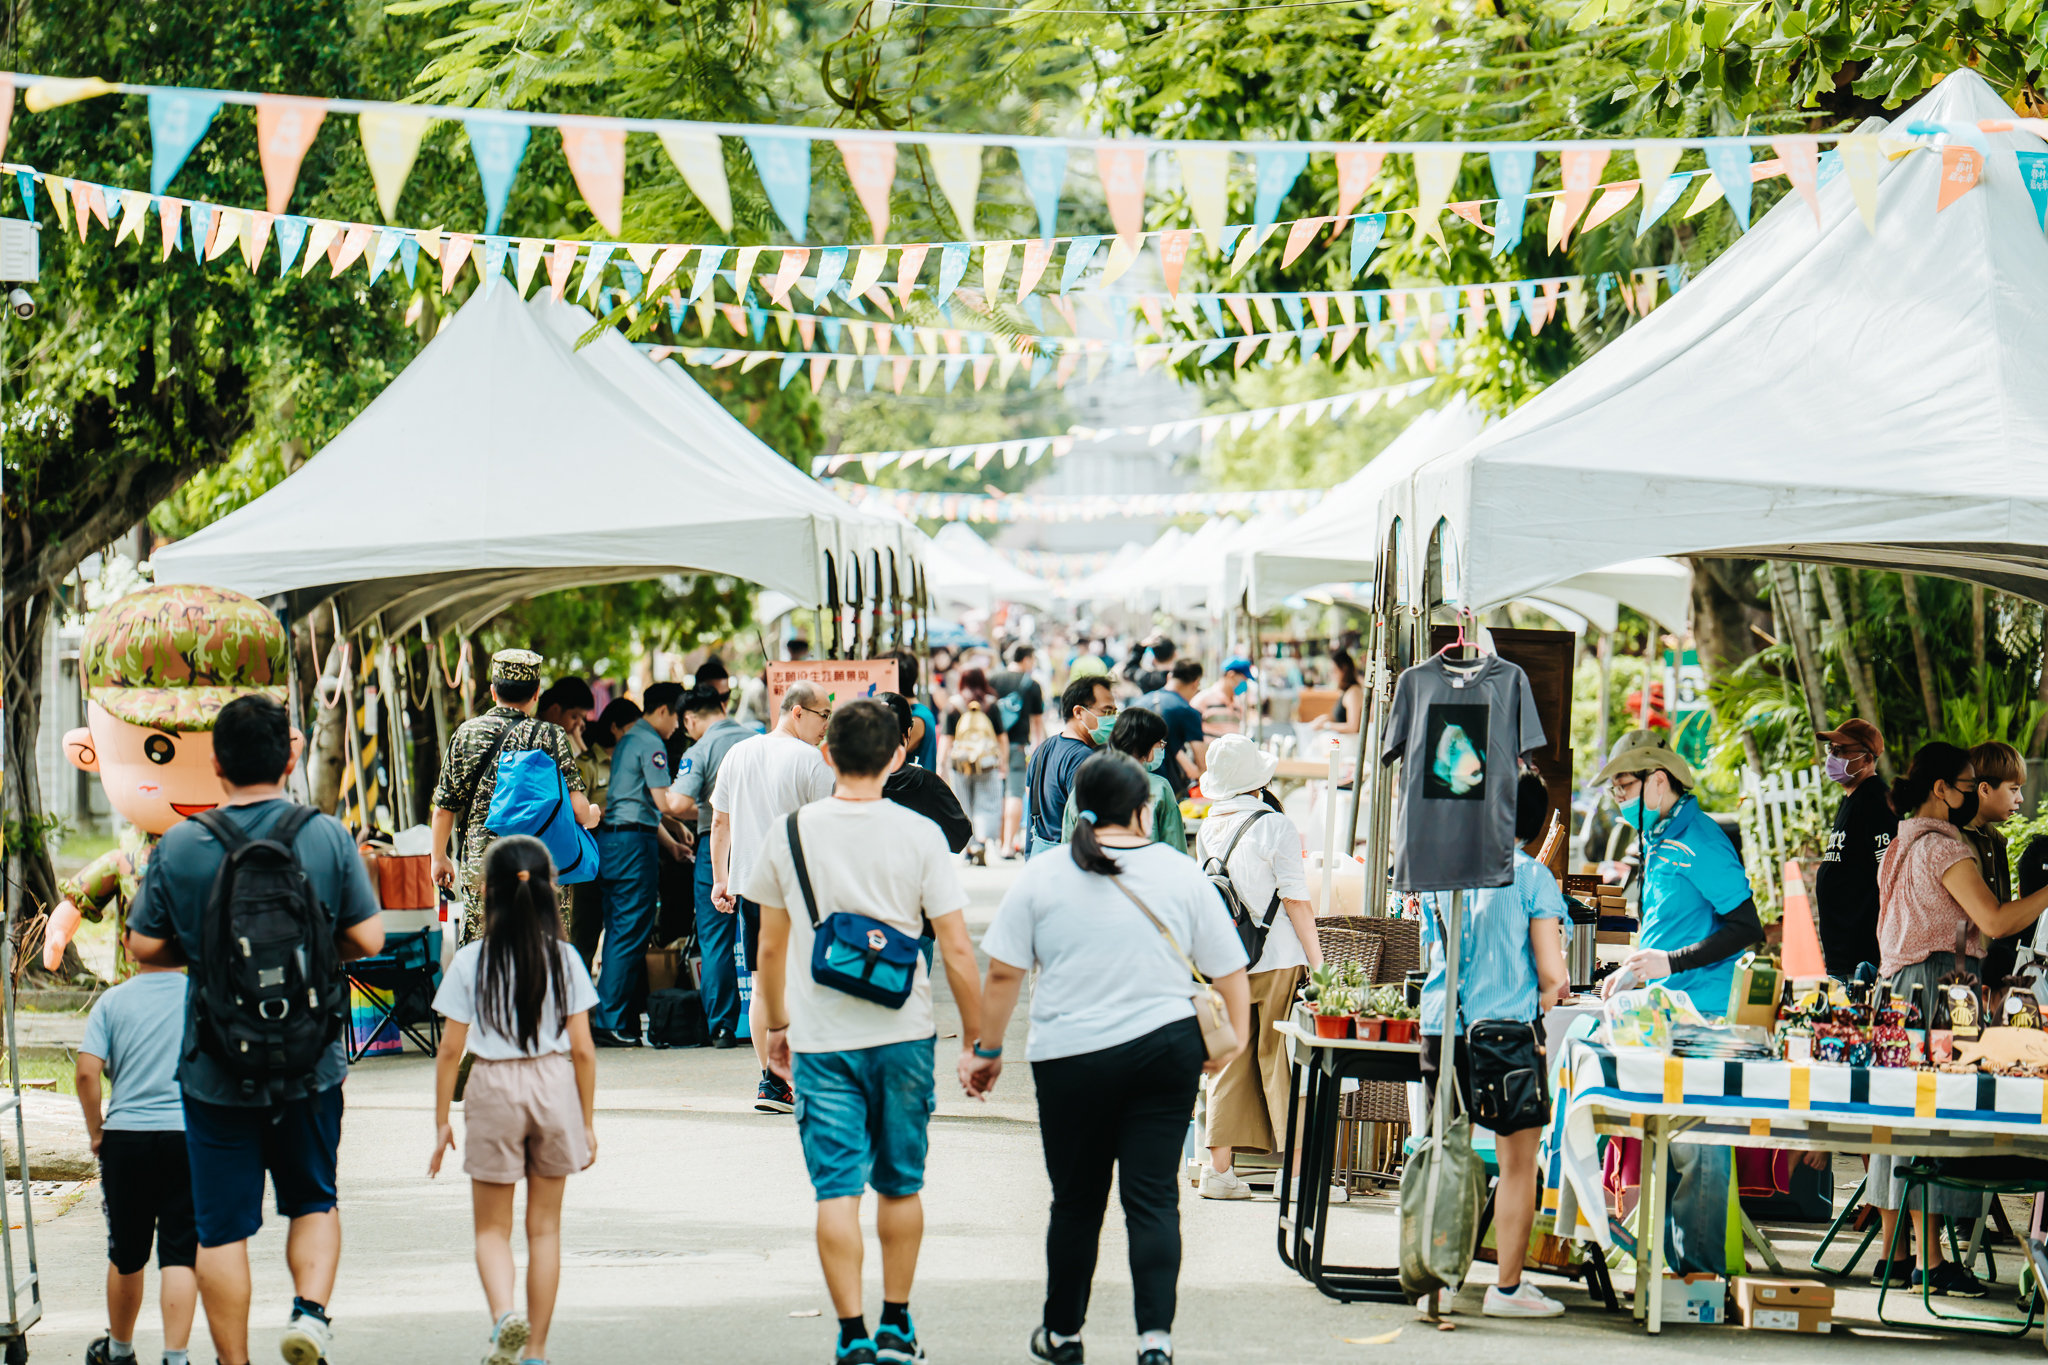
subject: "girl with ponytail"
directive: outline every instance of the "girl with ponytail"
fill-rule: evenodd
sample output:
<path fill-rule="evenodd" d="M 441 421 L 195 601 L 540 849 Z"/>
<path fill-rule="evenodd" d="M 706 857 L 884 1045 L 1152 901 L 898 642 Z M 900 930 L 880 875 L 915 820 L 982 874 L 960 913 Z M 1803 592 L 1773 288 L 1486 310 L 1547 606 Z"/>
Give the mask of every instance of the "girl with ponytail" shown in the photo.
<path fill-rule="evenodd" d="M 1080 763 L 1073 784 L 1076 818 L 1066 856 L 1051 852 L 1024 865 L 981 944 L 990 957 L 979 1038 L 961 1074 L 970 1095 L 986 1095 L 1001 1074 L 1004 1035 L 1026 974 L 1036 968 L 1026 1055 L 1031 1064 L 1053 1197 L 1047 1241 L 1048 1283 L 1044 1317 L 1029 1343 L 1034 1359 L 1068 1365 L 1084 1359 L 1080 1339 L 1112 1172 L 1122 1190 L 1141 1365 L 1169 1365 L 1180 1250 L 1177 1192 L 1181 1148 L 1201 1076 L 1226 1067 L 1232 1055 L 1208 1059 L 1193 1000 L 1200 986 L 1190 974 L 1189 961 L 1221 992 L 1239 1044 L 1250 1036 L 1245 952 L 1219 895 L 1185 852 L 1152 842 L 1153 787 L 1143 766 L 1126 754 L 1110 749 Z"/>
<path fill-rule="evenodd" d="M 1883 854 L 1878 873 L 1880 974 L 1889 980 L 1891 994 L 1917 1000 L 1931 1020 L 1936 985 L 1956 971 L 1982 977 L 1987 942 L 2030 926 L 2048 907 L 2048 888 L 2017 901 L 2003 903 L 1993 894 L 1960 830 L 1977 815 L 1979 778 L 1968 751 L 1944 742 L 1930 742 L 1916 751 L 1910 769 L 1895 781 L 1890 793 L 1893 809 L 1901 818 L 1897 833 Z M 1917 1201 L 1912 1210 L 1919 1246 L 1918 1264 L 1910 1254 L 1880 1262 L 1875 1282 L 1913 1287 L 1917 1270 L 1934 1294 L 1982 1298 L 1986 1291 L 1966 1267 L 1946 1260 Z M 1869 1195 L 1881 1211 L 1883 1247 L 1891 1248 L 1904 1182 L 1894 1173 L 1908 1158 L 1878 1154 L 1871 1157 Z M 1928 1194 L 1931 1215 L 1975 1216 L 1981 1211 L 1979 1196 L 1934 1187 Z"/>
<path fill-rule="evenodd" d="M 449 1107 L 457 1097 L 465 1101 L 464 1169 L 472 1178 L 477 1263 L 493 1320 L 486 1365 L 543 1362 L 560 1269 L 560 1215 L 566 1177 L 590 1166 L 598 1149 L 593 1124 L 596 1063 L 588 1013 L 598 1001 L 587 967 L 563 937 L 553 865 L 544 843 L 529 836 L 507 836 L 492 843 L 483 861 L 483 936 L 455 953 L 433 1004 L 445 1020 L 436 1067 L 436 1138 L 428 1174 L 437 1176 L 445 1153 L 455 1147 Z M 527 1180 L 527 1312 L 517 1312 L 511 1239 L 516 1185 Z"/>

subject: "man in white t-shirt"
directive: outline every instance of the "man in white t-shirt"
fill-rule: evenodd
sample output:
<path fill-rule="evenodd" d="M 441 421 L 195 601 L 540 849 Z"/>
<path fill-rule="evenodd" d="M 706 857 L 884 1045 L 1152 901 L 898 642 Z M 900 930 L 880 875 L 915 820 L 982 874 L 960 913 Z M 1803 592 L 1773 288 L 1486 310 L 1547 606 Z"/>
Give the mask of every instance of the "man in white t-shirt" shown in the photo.
<path fill-rule="evenodd" d="M 801 679 L 791 684 L 781 700 L 781 719 L 775 730 L 737 743 L 725 754 L 710 801 L 712 806 L 711 847 L 714 908 L 723 913 L 741 915 L 746 971 L 753 973 L 758 952 L 760 919 L 757 905 L 734 887 L 744 887 L 757 857 L 777 822 L 799 807 L 830 795 L 834 779 L 818 749 L 831 714 L 823 688 Z M 764 1113 L 790 1113 L 794 1100 L 786 1082 L 767 1067 L 763 1019 L 757 994 L 749 1012 L 750 1036 L 762 1068 L 755 1108 Z"/>
<path fill-rule="evenodd" d="M 936 1035 L 929 965 L 915 943 L 929 922 L 961 1019 L 960 1075 L 972 1066 L 980 1018 L 979 970 L 961 912 L 968 903 L 943 836 L 934 823 L 884 797 L 886 778 L 904 762 L 903 735 L 894 712 L 876 700 L 862 699 L 838 707 L 826 734 L 826 752 L 837 779 L 830 799 L 807 806 L 796 817 L 801 862 L 785 817 L 763 843 L 739 891 L 761 909 L 756 1005 L 765 1017 L 769 1065 L 800 1088 L 804 1102 L 796 1120 L 818 1206 L 817 1235 L 821 1264 L 840 1325 L 835 1361 L 916 1363 L 924 1359 L 907 1309 L 924 1222 L 921 1201 L 929 1116 L 935 1103 L 933 1060 Z M 829 923 L 835 916 L 863 917 L 870 958 L 850 957 L 836 966 L 879 989 L 909 987 L 899 1004 L 884 1003 L 815 977 L 817 926 L 826 925 L 828 943 L 846 941 Z M 863 1311 L 860 1199 L 869 1185 L 877 1192 L 884 1309 L 870 1338 Z"/>
<path fill-rule="evenodd" d="M 1278 762 L 1242 735 L 1225 735 L 1212 743 L 1199 790 L 1212 801 L 1197 841 L 1196 859 L 1206 870 L 1212 859 L 1225 860 L 1233 888 L 1258 924 L 1271 919 L 1261 954 L 1249 973 L 1253 1042 L 1215 1079 L 1207 1111 L 1211 1169 L 1204 1173 L 1200 1195 L 1214 1199 L 1253 1198 L 1251 1186 L 1234 1175 L 1234 1153 L 1276 1153 L 1283 1145 L 1292 1081 L 1283 1038 L 1270 1025 L 1287 1018 L 1305 973 L 1322 962 L 1305 872 L 1302 836 L 1291 820 L 1266 800 L 1266 790 Z"/>

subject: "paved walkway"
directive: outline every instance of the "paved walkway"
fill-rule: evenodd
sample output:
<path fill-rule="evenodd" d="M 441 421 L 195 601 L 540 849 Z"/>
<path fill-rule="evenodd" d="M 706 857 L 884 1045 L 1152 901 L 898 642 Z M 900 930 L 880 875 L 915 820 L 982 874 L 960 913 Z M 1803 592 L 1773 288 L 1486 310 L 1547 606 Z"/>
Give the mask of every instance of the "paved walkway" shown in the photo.
<path fill-rule="evenodd" d="M 746 1051 L 601 1052 L 598 1164 L 571 1182 L 564 1230 L 565 1270 L 552 1354 L 558 1362 L 829 1361 L 832 1318 L 810 1243 L 813 1207 L 791 1119 L 753 1113 L 753 1056 Z M 1477 1317 L 1478 1289 L 1467 1290 L 1455 1333 L 1420 1328 L 1406 1308 L 1333 1304 L 1282 1267 L 1275 1255 L 1275 1205 L 1186 1199 L 1181 1204 L 1186 1251 L 1175 1345 L 1182 1365 L 1224 1362 L 1488 1361 L 1580 1365 L 1592 1354 L 1622 1361 L 1904 1359 L 1993 1351 L 2038 1358 L 2040 1338 L 2004 1343 L 1839 1331 L 1831 1338 L 1777 1336 L 1725 1328 L 1674 1327 L 1653 1342 L 1570 1287 L 1553 1289 L 1573 1310 L 1556 1323 L 1493 1322 Z M 333 1308 L 339 1333 L 334 1365 L 473 1362 L 487 1322 L 472 1263 L 468 1184 L 459 1174 L 426 1180 L 432 1100 L 431 1062 L 414 1054 L 360 1065 L 349 1081 L 341 1172 L 346 1248 Z M 1044 1216 L 1048 1199 L 1026 1066 L 1005 1073 L 996 1103 L 972 1105 L 942 1083 L 926 1197 L 928 1229 L 913 1308 L 933 1362 L 1020 1362 L 1042 1298 Z M 103 1327 L 104 1232 L 96 1193 L 37 1230 L 49 1313 L 32 1338 L 36 1360 L 76 1360 Z M 1134 1344 L 1124 1238 L 1112 1204 L 1087 1338 L 1094 1362 L 1131 1360 Z M 256 1361 L 267 1362 L 290 1303 L 281 1226 L 273 1216 L 252 1247 L 257 1270 Z M 1339 1212 L 1339 1257 L 1387 1264 L 1394 1253 L 1391 1201 L 1365 1200 Z M 977 935 L 1012 873 L 970 869 Z M 1868 1317 L 1875 1293 L 1844 1291 L 1842 1314 Z M 142 1358 L 153 1363 L 160 1343 L 150 1310 L 139 1335 Z M 879 1254 L 869 1241 L 870 1317 L 879 1305 Z M 1785 1242 L 1786 1262 L 1804 1264 L 1813 1230 Z M 201 1325 L 193 1360 L 212 1359 Z M 940 1031 L 953 1034 L 958 1023 L 942 1005 Z M 1352 1344 L 1399 1329 L 1392 1344 Z"/>

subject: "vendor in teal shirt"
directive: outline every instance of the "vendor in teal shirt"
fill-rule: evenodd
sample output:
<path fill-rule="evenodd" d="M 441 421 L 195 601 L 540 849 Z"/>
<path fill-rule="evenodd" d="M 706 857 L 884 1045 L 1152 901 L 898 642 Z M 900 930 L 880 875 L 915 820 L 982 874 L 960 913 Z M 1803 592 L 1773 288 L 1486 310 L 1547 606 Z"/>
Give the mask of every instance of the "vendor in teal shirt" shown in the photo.
<path fill-rule="evenodd" d="M 1639 984 L 1652 981 L 1686 992 L 1703 1016 L 1725 1015 L 1738 956 L 1765 938 L 1742 860 L 1728 836 L 1700 807 L 1690 791 L 1697 784 L 1690 766 L 1649 729 L 1622 735 L 1595 781 L 1606 783 L 1623 816 L 1643 834 L 1643 882 L 1638 947 L 1606 984 L 1610 995 L 1631 971 Z"/>

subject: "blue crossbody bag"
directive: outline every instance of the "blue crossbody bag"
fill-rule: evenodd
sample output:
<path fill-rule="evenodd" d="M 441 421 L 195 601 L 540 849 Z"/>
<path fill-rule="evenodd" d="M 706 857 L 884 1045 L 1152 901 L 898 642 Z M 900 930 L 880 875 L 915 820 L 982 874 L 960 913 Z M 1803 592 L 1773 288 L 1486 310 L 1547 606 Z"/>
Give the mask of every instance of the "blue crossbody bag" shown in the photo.
<path fill-rule="evenodd" d="M 807 868 L 800 837 L 799 812 L 789 814 L 787 828 L 793 865 L 814 932 L 811 973 L 815 983 L 890 1008 L 900 1008 L 912 993 L 920 955 L 919 940 L 873 918 L 841 911 L 821 919 Z"/>

